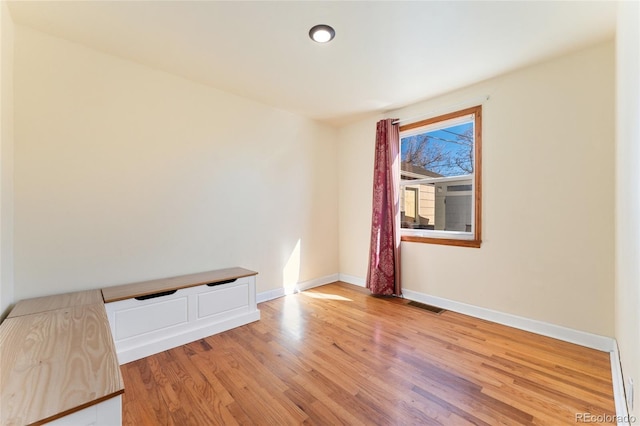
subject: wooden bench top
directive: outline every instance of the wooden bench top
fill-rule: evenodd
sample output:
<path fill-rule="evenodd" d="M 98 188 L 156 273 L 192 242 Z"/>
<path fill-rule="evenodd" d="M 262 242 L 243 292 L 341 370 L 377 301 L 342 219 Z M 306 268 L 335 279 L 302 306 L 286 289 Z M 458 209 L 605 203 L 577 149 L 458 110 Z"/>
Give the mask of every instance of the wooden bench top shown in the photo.
<path fill-rule="evenodd" d="M 230 268 L 191 274 L 173 277 L 108 287 L 102 288 L 102 295 L 105 303 L 145 296 L 156 293 L 181 289 L 206 284 L 236 279 L 249 276 L 257 275 L 257 272 L 238 267 Z"/>
<path fill-rule="evenodd" d="M 0 425 L 40 424 L 56 419 L 109 399 L 123 393 L 124 387 L 104 305 L 100 302 L 10 317 L 0 324 L 0 395 Z"/>
<path fill-rule="evenodd" d="M 256 272 L 237 267 L 105 288 L 29 299 L 18 302 L 9 315 L 0 325 L 0 425 L 43 424 L 115 397 L 124 392 L 124 386 L 104 303 L 210 283 L 216 283 L 256 275 Z"/>
<path fill-rule="evenodd" d="M 19 301 L 9 314 L 7 318 L 44 312 L 64 308 L 89 304 L 102 303 L 102 298 L 101 291 L 97 289 L 96 290 L 82 291 L 70 293 L 48 296 L 29 299 Z"/>

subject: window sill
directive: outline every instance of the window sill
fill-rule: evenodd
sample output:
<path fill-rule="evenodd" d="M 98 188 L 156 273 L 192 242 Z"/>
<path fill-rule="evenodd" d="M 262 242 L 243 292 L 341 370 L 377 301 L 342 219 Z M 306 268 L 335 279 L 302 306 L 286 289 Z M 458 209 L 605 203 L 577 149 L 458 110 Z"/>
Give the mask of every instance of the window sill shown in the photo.
<path fill-rule="evenodd" d="M 401 241 L 408 242 L 424 243 L 454 246 L 476 248 L 480 248 L 482 240 L 478 239 L 469 239 L 471 240 L 463 239 L 439 238 L 405 235 L 401 235 Z"/>

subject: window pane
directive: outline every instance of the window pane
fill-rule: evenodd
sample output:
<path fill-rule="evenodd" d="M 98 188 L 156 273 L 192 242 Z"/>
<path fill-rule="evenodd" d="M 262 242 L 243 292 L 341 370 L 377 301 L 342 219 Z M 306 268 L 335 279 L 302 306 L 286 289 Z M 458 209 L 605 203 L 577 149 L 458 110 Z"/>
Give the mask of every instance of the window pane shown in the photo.
<path fill-rule="evenodd" d="M 420 184 L 418 185 L 408 185 L 403 187 L 400 192 L 401 218 L 401 227 L 413 229 L 435 229 L 435 184 Z"/>
<path fill-rule="evenodd" d="M 418 179 L 428 177 L 446 177 L 472 174 L 474 170 L 473 152 L 474 138 L 474 130 L 473 121 L 446 127 L 440 128 L 409 136 L 401 139 L 401 167 L 403 179 Z"/>
<path fill-rule="evenodd" d="M 408 229 L 422 229 L 442 231 L 472 232 L 472 211 L 473 207 L 471 178 L 467 175 L 453 180 L 449 179 L 445 182 L 422 183 L 416 184 L 406 184 L 401 186 L 400 195 L 401 219 L 401 227 Z"/>
<path fill-rule="evenodd" d="M 473 200 L 474 146 L 475 140 L 474 115 L 466 116 L 429 124 L 423 128 L 417 128 L 401 136 L 401 184 L 400 193 L 401 227 L 407 229 L 416 229 L 460 232 L 469 233 L 473 232 Z"/>

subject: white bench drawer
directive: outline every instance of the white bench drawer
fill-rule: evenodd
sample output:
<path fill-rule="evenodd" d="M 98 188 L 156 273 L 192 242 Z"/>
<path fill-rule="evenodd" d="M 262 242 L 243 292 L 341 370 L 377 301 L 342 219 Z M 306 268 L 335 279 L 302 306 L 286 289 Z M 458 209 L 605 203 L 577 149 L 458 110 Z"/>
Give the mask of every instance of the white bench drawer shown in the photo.
<path fill-rule="evenodd" d="M 188 322 L 188 300 L 187 296 L 181 296 L 177 298 L 169 300 L 159 299 L 150 303 L 146 303 L 142 305 L 115 311 L 115 328 L 114 339 L 117 341 L 186 323 Z"/>
<path fill-rule="evenodd" d="M 210 317 L 216 315 L 221 315 L 239 309 L 248 309 L 249 301 L 249 295 L 248 284 L 239 284 L 235 286 L 219 289 L 203 293 L 197 295 L 198 303 L 197 315 L 199 319 Z"/>

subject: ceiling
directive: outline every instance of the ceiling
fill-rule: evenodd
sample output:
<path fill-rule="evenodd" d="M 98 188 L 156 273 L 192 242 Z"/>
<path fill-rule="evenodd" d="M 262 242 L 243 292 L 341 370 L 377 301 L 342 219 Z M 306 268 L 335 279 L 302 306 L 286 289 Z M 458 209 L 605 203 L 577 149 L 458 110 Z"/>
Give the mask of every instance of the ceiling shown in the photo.
<path fill-rule="evenodd" d="M 478 82 L 497 75 L 614 37 L 617 3 L 610 1 L 431 1 L 415 2 L 393 1 L 360 2 L 264 1 L 253 2 L 237 1 L 17 1 L 9 3 L 14 22 L 207 85 L 334 125 L 344 124 L 364 115 L 400 107 Z M 309 28 L 320 23 L 332 25 L 336 31 L 335 40 L 325 45 L 314 43 L 308 37 Z"/>

